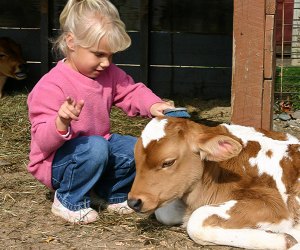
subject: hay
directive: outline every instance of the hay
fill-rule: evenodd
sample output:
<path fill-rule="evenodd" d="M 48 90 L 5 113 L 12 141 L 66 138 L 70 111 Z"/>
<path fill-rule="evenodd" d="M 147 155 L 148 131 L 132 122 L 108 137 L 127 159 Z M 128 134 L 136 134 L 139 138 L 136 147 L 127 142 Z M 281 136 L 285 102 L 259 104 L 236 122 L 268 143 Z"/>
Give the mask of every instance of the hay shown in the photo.
<path fill-rule="evenodd" d="M 50 191 L 33 178 L 26 170 L 28 158 L 30 139 L 30 125 L 28 119 L 26 100 L 27 100 L 27 93 L 13 93 L 0 99 L 0 173 L 1 177 L 0 188 L 0 243 L 2 248 L 23 249 L 144 249 L 229 249 L 221 247 L 200 247 L 189 239 L 184 229 L 177 227 L 169 227 L 161 225 L 151 216 L 143 216 L 136 214 L 123 216 L 109 213 L 105 211 L 100 212 L 100 220 L 95 223 L 87 225 L 72 225 L 52 215 L 50 210 L 52 202 Z M 149 119 L 139 117 L 129 118 L 120 110 L 113 108 L 111 116 L 112 132 L 138 136 Z M 195 120 L 205 121 L 204 108 L 208 109 L 209 102 L 198 103 L 193 100 L 187 105 Z M 186 105 L 180 102 L 179 106 Z M 228 119 L 226 115 L 222 119 Z"/>
<path fill-rule="evenodd" d="M 0 162 L 6 162 L 5 167 L 0 166 L 2 170 L 6 172 L 15 171 L 20 166 L 25 167 L 28 161 L 28 157 L 30 136 L 30 126 L 29 122 L 27 118 L 27 108 L 26 104 L 27 96 L 26 94 L 15 94 L 11 96 L 6 96 L 0 100 L 1 113 L 0 118 L 0 143 L 1 147 L 0 152 Z"/>

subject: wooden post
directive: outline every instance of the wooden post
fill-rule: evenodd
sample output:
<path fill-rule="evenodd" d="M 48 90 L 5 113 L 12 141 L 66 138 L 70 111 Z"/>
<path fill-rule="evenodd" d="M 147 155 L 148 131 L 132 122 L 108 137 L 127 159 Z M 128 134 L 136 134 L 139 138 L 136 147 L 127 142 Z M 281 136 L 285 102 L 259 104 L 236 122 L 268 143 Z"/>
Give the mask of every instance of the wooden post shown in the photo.
<path fill-rule="evenodd" d="M 232 96 L 231 102 L 232 108 L 232 115 L 231 119 L 232 123 L 267 129 L 271 129 L 272 125 L 273 89 L 275 63 L 274 56 L 274 28 L 276 0 L 234 0 L 234 20 L 233 37 Z"/>
<path fill-rule="evenodd" d="M 141 40 L 140 38 L 141 43 L 140 47 L 141 63 L 141 81 L 147 85 L 149 86 L 149 55 L 150 45 L 149 41 L 150 37 L 149 38 L 150 33 L 149 22 L 149 17 L 150 1 L 148 0 L 140 0 L 140 32 Z"/>
<path fill-rule="evenodd" d="M 41 3 L 41 12 L 40 31 L 41 53 L 41 73 L 42 75 L 48 72 L 49 70 L 50 63 L 49 42 L 49 33 L 50 35 L 49 26 L 49 0 L 42 0 Z"/>

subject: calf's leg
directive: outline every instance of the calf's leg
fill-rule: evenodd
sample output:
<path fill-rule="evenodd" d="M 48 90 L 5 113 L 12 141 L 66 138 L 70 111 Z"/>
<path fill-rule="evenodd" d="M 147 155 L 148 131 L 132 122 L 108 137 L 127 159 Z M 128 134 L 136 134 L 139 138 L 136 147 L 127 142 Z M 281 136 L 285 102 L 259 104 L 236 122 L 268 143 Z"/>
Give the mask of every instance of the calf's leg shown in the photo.
<path fill-rule="evenodd" d="M 249 224 L 239 228 L 229 227 L 232 220 L 236 225 L 236 217 L 229 211 L 239 205 L 237 201 L 232 200 L 219 205 L 207 205 L 199 208 L 193 212 L 187 224 L 187 231 L 192 240 L 201 245 L 224 245 L 250 249 L 263 249 L 265 250 L 270 249 L 277 250 L 287 249 L 294 246 L 297 242 L 295 238 L 283 232 L 281 233 L 277 233 L 256 228 L 250 228 Z M 239 214 L 238 216 L 251 216 L 251 214 L 247 214 L 247 208 L 244 215 Z M 219 218 L 220 223 L 216 222 Z M 260 225 L 258 221 L 256 225 Z M 213 217 L 213 220 L 209 219 Z M 242 221 L 242 218 L 238 219 Z M 209 223 L 213 221 L 214 223 Z"/>

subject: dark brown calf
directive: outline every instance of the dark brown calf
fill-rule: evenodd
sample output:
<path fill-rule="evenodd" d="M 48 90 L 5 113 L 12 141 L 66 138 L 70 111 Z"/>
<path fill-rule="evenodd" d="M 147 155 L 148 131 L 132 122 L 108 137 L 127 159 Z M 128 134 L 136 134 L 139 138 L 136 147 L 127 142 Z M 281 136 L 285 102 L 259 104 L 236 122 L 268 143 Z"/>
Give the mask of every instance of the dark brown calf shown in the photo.
<path fill-rule="evenodd" d="M 207 127 L 185 119 L 175 118 L 154 118 L 145 128 L 136 145 L 135 151 L 136 167 L 136 177 L 129 195 L 128 205 L 136 211 L 143 213 L 155 213 L 158 220 L 169 225 L 182 223 L 186 226 L 189 236 L 196 242 L 202 245 L 225 245 L 251 249 L 300 249 L 300 143 L 298 139 L 288 134 L 264 131 L 242 126 L 222 124 L 216 127 Z"/>
<path fill-rule="evenodd" d="M 25 72 L 25 62 L 22 56 L 22 53 L 21 48 L 16 42 L 9 38 L 5 37 L 1 37 L 0 40 L 0 99 L 3 95 L 3 88 L 6 82 L 8 77 L 13 78 L 17 80 L 21 80 L 26 78 L 27 76 Z"/>

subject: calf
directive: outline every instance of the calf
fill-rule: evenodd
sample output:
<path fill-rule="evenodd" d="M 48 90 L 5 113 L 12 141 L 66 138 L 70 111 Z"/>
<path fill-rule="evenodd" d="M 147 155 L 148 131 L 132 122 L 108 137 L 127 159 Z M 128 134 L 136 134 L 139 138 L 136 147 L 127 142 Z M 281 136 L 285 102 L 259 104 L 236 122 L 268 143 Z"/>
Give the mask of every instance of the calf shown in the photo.
<path fill-rule="evenodd" d="M 3 88 L 6 82 L 8 77 L 13 78 L 17 80 L 21 80 L 26 78 L 25 67 L 25 62 L 22 56 L 22 53 L 21 48 L 16 42 L 9 38 L 5 37 L 1 37 L 0 40 L 0 99 L 3 95 Z"/>
<path fill-rule="evenodd" d="M 183 223 L 191 239 L 202 245 L 224 245 L 252 249 L 300 249 L 300 143 L 298 139 L 288 134 L 259 130 L 249 127 L 223 124 L 215 127 L 209 127 L 181 118 L 154 118 L 145 128 L 137 142 L 135 150 L 136 170 L 136 177 L 129 195 L 128 205 L 136 211 L 143 213 L 155 213 L 158 220 L 169 225 Z"/>

